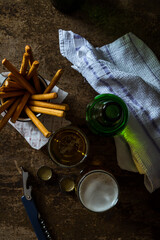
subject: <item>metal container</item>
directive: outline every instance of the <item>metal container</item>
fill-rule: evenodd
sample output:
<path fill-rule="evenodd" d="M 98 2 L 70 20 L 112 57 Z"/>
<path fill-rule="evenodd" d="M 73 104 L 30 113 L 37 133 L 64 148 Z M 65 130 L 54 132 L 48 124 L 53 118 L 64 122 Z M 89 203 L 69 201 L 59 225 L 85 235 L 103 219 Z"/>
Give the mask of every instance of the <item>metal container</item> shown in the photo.
<path fill-rule="evenodd" d="M 25 112 L 22 111 L 22 112 L 17 120 L 17 121 L 24 122 L 29 122 L 32 120 L 29 118 L 28 117 L 25 113 Z M 39 75 L 38 75 L 42 89 L 45 90 L 48 85 L 47 84 L 43 77 L 42 77 Z M 43 114 L 39 113 L 34 114 L 37 116 L 35 117 L 39 117 Z M 5 101 L 5 99 L 1 99 L 1 103 L 4 103 Z M 5 81 L 8 77 L 7 77 L 2 84 L 2 87 Z"/>

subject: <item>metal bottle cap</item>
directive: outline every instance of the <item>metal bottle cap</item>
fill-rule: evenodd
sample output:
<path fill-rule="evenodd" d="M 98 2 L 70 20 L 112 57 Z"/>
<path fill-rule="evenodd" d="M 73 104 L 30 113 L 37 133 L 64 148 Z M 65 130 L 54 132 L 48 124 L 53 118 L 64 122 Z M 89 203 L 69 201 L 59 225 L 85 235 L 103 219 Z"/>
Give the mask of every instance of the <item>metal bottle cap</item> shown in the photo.
<path fill-rule="evenodd" d="M 59 181 L 60 187 L 62 192 L 68 192 L 68 193 L 73 191 L 75 188 L 75 184 L 74 180 L 70 177 L 63 177 L 60 181 L 60 183 Z"/>
<path fill-rule="evenodd" d="M 52 174 L 52 169 L 50 167 L 46 166 L 43 166 L 39 168 L 37 172 L 37 175 L 41 180 L 46 181 L 50 180 L 52 178 L 53 172 Z"/>

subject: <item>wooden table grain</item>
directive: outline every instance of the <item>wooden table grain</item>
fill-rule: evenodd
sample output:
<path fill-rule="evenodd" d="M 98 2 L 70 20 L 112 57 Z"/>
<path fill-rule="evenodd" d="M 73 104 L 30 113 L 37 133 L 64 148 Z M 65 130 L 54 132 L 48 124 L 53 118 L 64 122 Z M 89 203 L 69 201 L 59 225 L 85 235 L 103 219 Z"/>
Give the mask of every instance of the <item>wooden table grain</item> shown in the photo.
<path fill-rule="evenodd" d="M 63 68 L 64 72 L 57 86 L 68 92 L 65 102 L 71 106 L 66 118 L 74 125 L 81 128 L 88 136 L 90 144 L 90 152 L 88 160 L 81 166 L 68 170 L 57 167 L 49 158 L 46 146 L 39 150 L 33 149 L 17 131 L 8 123 L 0 133 L 0 240 L 32 240 L 36 237 L 20 198 L 23 194 L 22 179 L 19 168 L 23 166 L 30 174 L 30 182 L 33 187 L 33 195 L 39 210 L 55 240 L 160 240 L 160 194 L 158 190 L 151 194 L 145 188 L 143 175 L 126 171 L 120 168 L 117 163 L 115 146 L 113 138 L 96 136 L 89 131 L 85 121 L 86 106 L 97 94 L 80 74 L 71 67 L 71 63 L 61 55 L 59 50 L 58 29 L 70 30 L 83 36 L 95 46 L 101 46 L 111 42 L 128 32 L 132 32 L 142 39 L 154 52 L 160 60 L 160 44 L 159 17 L 160 3 L 156 0 L 130 0 L 126 1 L 120 0 L 105 1 L 85 0 L 78 10 L 69 14 L 64 14 L 53 7 L 52 0 L 27 0 L 0 0 L 0 59 L 7 58 L 19 69 L 25 45 L 31 45 L 36 59 L 40 62 L 39 73 L 45 78 L 50 80 L 58 69 Z M 37 177 L 37 171 L 41 165 L 49 165 L 58 176 L 69 175 L 79 175 L 81 169 L 95 159 L 103 162 L 107 170 L 115 176 L 119 184 L 120 192 L 118 204 L 112 209 L 103 213 L 94 213 L 85 209 L 78 200 L 76 194 L 65 194 L 60 191 L 59 185 L 55 182 L 51 184 L 44 184 Z M 0 72 L 7 71 L 1 64 Z"/>

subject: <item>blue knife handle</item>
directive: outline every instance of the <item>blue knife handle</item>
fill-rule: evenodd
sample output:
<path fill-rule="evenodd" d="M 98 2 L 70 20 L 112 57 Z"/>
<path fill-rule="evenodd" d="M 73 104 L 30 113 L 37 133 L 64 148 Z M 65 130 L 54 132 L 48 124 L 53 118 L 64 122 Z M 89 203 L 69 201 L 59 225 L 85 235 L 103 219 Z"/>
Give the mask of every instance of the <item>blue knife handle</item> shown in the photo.
<path fill-rule="evenodd" d="M 23 197 L 21 198 L 25 208 L 30 220 L 34 230 L 38 239 L 39 240 L 46 240 L 48 239 L 42 228 L 42 226 L 39 220 L 38 215 L 39 214 L 36 207 L 34 202 L 33 199 L 29 200 L 26 199 L 25 196 L 21 196 Z"/>

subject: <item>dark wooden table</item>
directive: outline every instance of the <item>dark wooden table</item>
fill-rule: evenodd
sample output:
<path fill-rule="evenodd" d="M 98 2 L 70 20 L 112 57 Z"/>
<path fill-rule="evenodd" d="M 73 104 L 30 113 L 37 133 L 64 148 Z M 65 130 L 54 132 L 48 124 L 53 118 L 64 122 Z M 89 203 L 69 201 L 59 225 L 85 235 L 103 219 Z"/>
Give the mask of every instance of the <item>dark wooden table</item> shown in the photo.
<path fill-rule="evenodd" d="M 49 158 L 46 146 L 39 150 L 32 149 L 22 136 L 9 124 L 0 132 L 0 240 L 32 240 L 36 238 L 30 222 L 21 201 L 21 197 L 23 193 L 22 182 L 22 177 L 20 173 L 20 165 L 30 172 L 33 189 L 33 194 L 38 207 L 51 233 L 55 240 L 156 240 L 160 240 L 160 195 L 158 190 L 151 195 L 145 188 L 142 175 L 120 169 L 117 163 L 114 139 L 95 136 L 88 129 L 85 122 L 85 112 L 87 103 L 91 101 L 97 93 L 93 90 L 78 72 L 71 68 L 71 64 L 61 56 L 59 49 L 58 29 L 70 30 L 83 36 L 95 46 L 101 46 L 111 42 L 128 32 L 132 32 L 142 39 L 155 53 L 160 60 L 160 47 L 159 43 L 160 35 L 159 27 L 160 21 L 160 4 L 158 0 L 130 0 L 126 1 L 120 0 L 97 1 L 86 0 L 78 10 L 69 14 L 65 14 L 55 9 L 50 0 L 9 0 L 5 1 L 0 0 L 0 59 L 7 58 L 19 68 L 26 43 L 31 45 L 36 59 L 40 61 L 39 72 L 45 78 L 50 80 L 58 69 L 63 68 L 64 73 L 57 86 L 68 92 L 68 96 L 64 101 L 71 106 L 66 118 L 79 127 L 87 134 L 90 142 L 90 158 L 85 164 L 89 164 L 94 159 L 98 159 L 104 162 L 106 169 L 114 175 L 119 183 L 120 191 L 119 202 L 112 210 L 99 214 L 88 211 L 80 204 L 75 194 L 62 194 L 57 183 L 47 185 L 39 181 L 36 175 L 38 168 L 43 165 L 50 166 L 59 176 L 63 175 L 78 174 L 83 166 L 69 170 L 59 168 Z M 7 70 L 0 65 L 0 72 Z"/>

